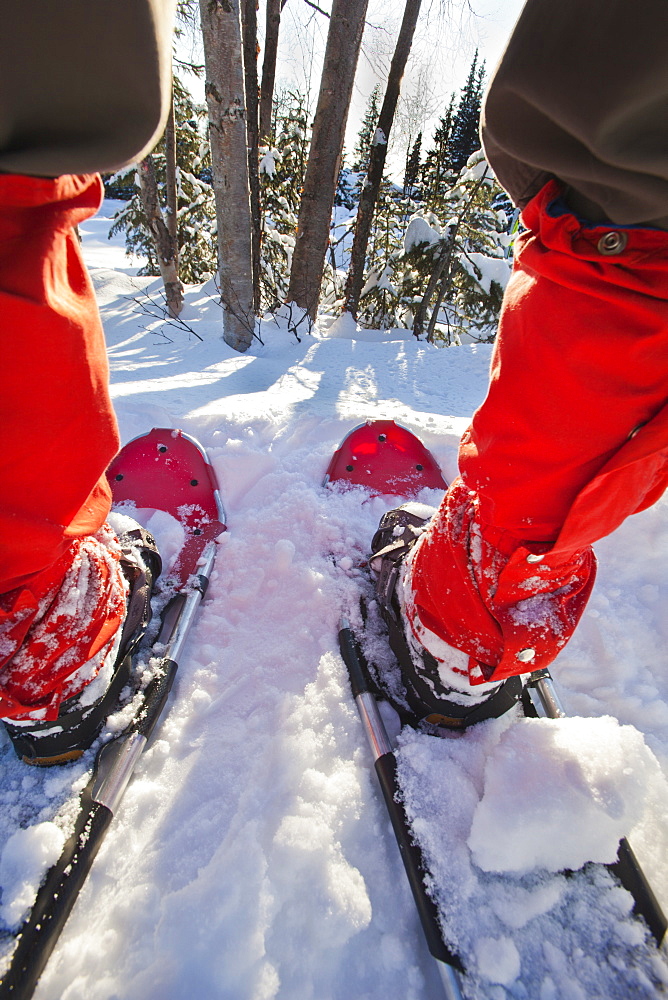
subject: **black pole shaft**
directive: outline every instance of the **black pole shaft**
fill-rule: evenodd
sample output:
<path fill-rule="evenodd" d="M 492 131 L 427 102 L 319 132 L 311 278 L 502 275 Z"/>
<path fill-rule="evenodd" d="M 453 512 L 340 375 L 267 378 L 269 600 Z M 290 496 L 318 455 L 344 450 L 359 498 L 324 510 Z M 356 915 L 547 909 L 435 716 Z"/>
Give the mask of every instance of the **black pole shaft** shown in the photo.
<path fill-rule="evenodd" d="M 398 797 L 399 787 L 396 774 L 396 760 L 392 752 L 377 758 L 375 768 L 413 897 L 430 953 L 435 959 L 463 972 L 463 967 L 459 959 L 444 943 L 438 917 L 437 907 L 425 888 L 425 875 L 426 869 L 421 849 L 413 839 L 402 802 Z"/>
<path fill-rule="evenodd" d="M 616 862 L 607 866 L 620 882 L 631 894 L 634 900 L 633 912 L 644 919 L 658 946 L 662 944 L 668 924 L 662 909 L 627 839 L 623 838 L 620 842 Z"/>
<path fill-rule="evenodd" d="M 632 896 L 634 901 L 633 912 L 638 916 L 644 919 L 658 946 L 661 946 L 668 927 L 668 922 L 660 904 L 651 887 L 627 839 L 623 837 L 619 844 L 616 862 L 605 866 Z M 527 693 L 532 689 L 538 693 L 538 702 L 531 701 L 531 709 L 525 704 L 525 713 L 555 719 L 565 716 L 548 669 L 544 669 L 532 674 L 527 685 Z"/>
<path fill-rule="evenodd" d="M 396 772 L 396 760 L 392 751 L 378 754 L 375 760 L 375 768 L 417 910 L 430 952 L 435 959 L 460 972 L 464 970 L 459 959 L 448 947 L 443 940 L 436 904 L 427 892 L 425 884 L 426 867 L 420 846 L 414 841 L 401 797 Z M 367 729 L 365 706 L 359 702 L 370 694 L 361 651 L 351 628 L 344 622 L 339 632 L 339 643 L 342 656 L 348 670 L 352 690 L 363 722 Z M 388 739 L 380 721 L 384 737 L 380 740 L 374 740 L 367 731 L 371 746 L 384 743 Z"/>
<path fill-rule="evenodd" d="M 91 779 L 81 795 L 79 812 L 74 831 L 66 843 L 59 859 L 47 872 L 29 916 L 17 935 L 17 943 L 8 968 L 0 981 L 0 1000 L 30 1000 L 39 979 L 52 953 L 111 823 L 116 807 L 124 792 L 139 754 L 149 739 L 162 714 L 178 668 L 176 660 L 166 657 L 145 690 L 143 707 L 137 718 L 124 733 L 101 748 L 96 759 Z M 177 635 L 186 602 L 184 595 L 178 595 L 172 602 L 170 620 L 162 625 L 172 638 Z M 134 740 L 139 750 L 126 774 L 119 781 L 116 774 L 123 769 L 123 749 L 129 739 Z M 201 581 L 202 593 L 208 582 L 204 576 Z"/>
<path fill-rule="evenodd" d="M 66 843 L 59 860 L 49 871 L 39 891 L 29 918 L 21 930 L 10 966 L 0 982 L 0 1000 L 29 1000 L 52 952 L 89 872 L 113 816 L 111 811 L 91 798 L 92 780 L 81 795 L 81 810 L 73 833 Z"/>

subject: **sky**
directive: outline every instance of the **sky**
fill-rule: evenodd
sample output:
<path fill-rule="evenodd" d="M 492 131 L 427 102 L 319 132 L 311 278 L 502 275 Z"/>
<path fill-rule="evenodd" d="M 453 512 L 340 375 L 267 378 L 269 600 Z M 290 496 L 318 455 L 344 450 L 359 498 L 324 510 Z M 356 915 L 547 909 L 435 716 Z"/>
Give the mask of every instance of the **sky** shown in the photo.
<path fill-rule="evenodd" d="M 523 5 L 523 0 L 424 0 L 402 89 L 403 100 L 395 126 L 395 170 L 402 169 L 406 142 L 422 129 L 427 143 L 448 103 L 452 92 L 458 93 L 464 85 L 476 48 L 490 73 L 496 64 Z M 329 20 L 302 0 L 287 0 L 282 17 L 276 86 L 308 92 L 315 109 L 323 57 Z M 345 146 L 347 153 L 352 153 L 369 97 L 375 84 L 379 84 L 382 93 L 404 6 L 403 0 L 370 0 L 367 21 L 353 93 Z M 184 40 L 182 47 L 186 57 L 202 61 L 201 51 L 192 53 Z M 261 1 L 258 13 L 258 29 L 261 37 L 264 29 L 264 5 Z M 203 84 L 195 82 L 191 85 L 198 100 L 204 101 Z M 321 0 L 319 7 L 331 10 L 331 0 Z"/>
<path fill-rule="evenodd" d="M 452 92 L 458 93 L 464 85 L 476 48 L 490 72 L 496 64 L 523 5 L 523 0 L 424 0 L 402 88 L 402 98 L 395 123 L 395 161 L 403 164 L 405 143 L 422 129 L 427 142 L 448 104 Z M 353 93 L 346 139 L 346 151 L 352 152 L 369 97 L 375 84 L 379 84 L 382 94 L 404 7 L 402 0 L 370 0 L 367 20 Z M 326 43 L 327 19 L 296 0 L 289 0 L 283 11 L 277 85 L 296 86 L 311 92 L 316 104 L 322 54 Z M 319 5 L 330 10 L 331 1 Z M 261 9 L 258 23 L 263 24 Z"/>

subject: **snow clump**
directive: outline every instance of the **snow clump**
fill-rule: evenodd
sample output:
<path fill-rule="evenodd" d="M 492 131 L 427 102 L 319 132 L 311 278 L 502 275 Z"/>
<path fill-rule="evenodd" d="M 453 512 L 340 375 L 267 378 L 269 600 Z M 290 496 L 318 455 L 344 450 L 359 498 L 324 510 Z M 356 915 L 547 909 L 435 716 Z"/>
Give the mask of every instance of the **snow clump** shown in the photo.
<path fill-rule="evenodd" d="M 612 717 L 588 719 L 574 717 L 557 719 L 522 719 L 504 732 L 485 765 L 483 794 L 474 812 L 468 843 L 477 866 L 488 872 L 517 872 L 540 868 L 548 871 L 577 870 L 587 862 L 613 863 L 619 842 L 642 818 L 651 787 L 661 779 L 659 764 L 634 726 L 622 726 Z"/>

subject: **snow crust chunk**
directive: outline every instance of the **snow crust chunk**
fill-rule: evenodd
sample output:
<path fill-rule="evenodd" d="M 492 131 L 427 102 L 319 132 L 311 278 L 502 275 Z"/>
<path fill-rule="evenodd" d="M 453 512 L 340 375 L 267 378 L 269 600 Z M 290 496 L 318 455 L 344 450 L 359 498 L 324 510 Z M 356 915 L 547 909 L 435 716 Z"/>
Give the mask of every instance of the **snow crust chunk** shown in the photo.
<path fill-rule="evenodd" d="M 607 863 L 615 861 L 619 840 L 628 834 L 642 817 L 650 789 L 661 779 L 658 762 L 634 726 L 622 726 L 610 716 L 594 719 L 577 718 L 553 719 L 523 719 L 505 732 L 485 765 L 483 794 L 475 810 L 468 842 L 476 865 L 488 872 L 517 872 L 540 868 L 550 871 L 581 868 L 588 861 Z"/>
<path fill-rule="evenodd" d="M 20 828 L 10 836 L 5 845 L 0 858 L 0 885 L 2 885 L 2 904 L 0 908 L 0 918 L 11 928 L 17 927 L 24 918 L 34 899 L 45 870 L 57 861 L 62 851 L 65 840 L 64 834 L 54 822 L 43 822 L 26 828 Z"/>

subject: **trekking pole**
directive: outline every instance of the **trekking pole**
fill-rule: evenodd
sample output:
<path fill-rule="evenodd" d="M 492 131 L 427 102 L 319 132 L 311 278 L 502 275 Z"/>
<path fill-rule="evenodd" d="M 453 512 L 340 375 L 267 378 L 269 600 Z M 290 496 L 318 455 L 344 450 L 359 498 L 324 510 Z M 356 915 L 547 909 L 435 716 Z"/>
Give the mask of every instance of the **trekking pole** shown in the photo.
<path fill-rule="evenodd" d="M 459 974 L 464 971 L 460 960 L 445 944 L 439 922 L 437 907 L 427 892 L 424 879 L 426 870 L 421 849 L 413 839 L 401 797 L 396 771 L 396 760 L 375 697 L 369 689 L 362 663 L 363 655 L 347 619 L 341 618 L 339 634 L 339 643 L 342 656 L 348 670 L 352 692 L 374 760 L 376 772 L 429 950 L 437 965 L 446 1000 L 462 1000 Z"/>
<path fill-rule="evenodd" d="M 204 595 L 215 557 L 215 544 L 211 541 L 204 550 L 197 578 L 187 592 L 179 592 L 165 608 L 157 642 L 161 643 L 160 666 L 144 691 L 142 712 L 124 732 L 103 746 L 97 756 L 89 783 L 81 794 L 80 808 L 74 830 L 64 846 L 60 858 L 47 872 L 29 916 L 20 929 L 10 963 L 0 980 L 0 1000 L 30 1000 L 97 855 L 137 763 L 162 715 L 178 666 L 178 660 L 197 609 Z"/>

